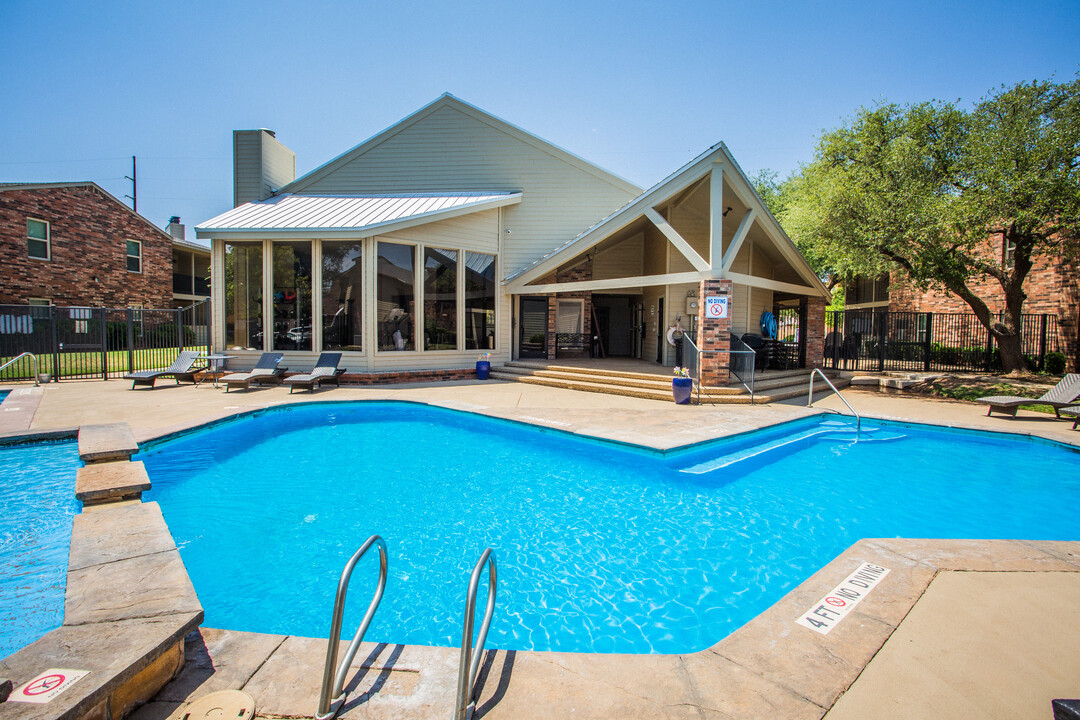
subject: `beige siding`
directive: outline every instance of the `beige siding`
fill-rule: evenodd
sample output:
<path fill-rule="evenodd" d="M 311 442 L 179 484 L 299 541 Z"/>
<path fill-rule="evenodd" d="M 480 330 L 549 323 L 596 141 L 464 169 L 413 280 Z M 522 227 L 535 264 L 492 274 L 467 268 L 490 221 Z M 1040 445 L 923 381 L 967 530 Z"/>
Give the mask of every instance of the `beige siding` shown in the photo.
<path fill-rule="evenodd" d="M 234 207 L 249 202 L 263 200 L 288 183 L 295 179 L 295 155 L 266 130 L 238 130 L 233 133 L 234 147 Z"/>
<path fill-rule="evenodd" d="M 643 275 L 644 233 L 638 233 L 612 247 L 601 250 L 593 254 L 593 280 L 624 278 Z M 636 293 L 640 292 L 640 288 L 620 288 L 617 292 L 621 294 Z"/>
<path fill-rule="evenodd" d="M 438 246 L 452 247 L 495 254 L 498 250 L 499 238 L 499 210 L 489 210 L 418 226 L 388 234 L 384 237 Z"/>
<path fill-rule="evenodd" d="M 317 193 L 515 191 L 525 194 L 521 204 L 503 209 L 504 227 L 511 232 L 504 238 L 503 273 L 510 273 L 530 263 L 573 238 L 630 200 L 634 194 L 456 108 L 442 107 L 397 131 L 350 161 L 295 184 L 290 190 Z"/>

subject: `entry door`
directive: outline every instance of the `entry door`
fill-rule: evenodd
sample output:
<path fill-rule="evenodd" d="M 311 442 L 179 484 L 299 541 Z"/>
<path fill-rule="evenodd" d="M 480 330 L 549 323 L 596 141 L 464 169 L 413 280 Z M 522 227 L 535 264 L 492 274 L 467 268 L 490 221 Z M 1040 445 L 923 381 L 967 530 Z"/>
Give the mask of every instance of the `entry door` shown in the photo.
<path fill-rule="evenodd" d="M 522 297 L 520 301 L 520 329 L 519 358 L 547 358 L 548 301 L 546 297 Z"/>

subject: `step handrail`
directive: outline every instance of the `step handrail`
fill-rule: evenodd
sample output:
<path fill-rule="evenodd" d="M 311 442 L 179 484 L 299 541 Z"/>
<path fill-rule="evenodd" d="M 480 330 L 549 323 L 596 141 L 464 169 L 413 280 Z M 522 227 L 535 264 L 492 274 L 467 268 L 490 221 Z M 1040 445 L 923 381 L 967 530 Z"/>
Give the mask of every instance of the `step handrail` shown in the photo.
<path fill-rule="evenodd" d="M 455 720 L 471 720 L 475 709 L 475 701 L 473 691 L 486 639 L 494 611 L 497 582 L 497 566 L 492 548 L 488 547 L 482 554 L 471 575 L 466 602 L 462 644 L 459 666 L 457 696 L 454 716 Z M 489 583 L 485 614 L 474 648 L 472 640 L 476 595 L 481 573 L 485 564 L 489 565 Z"/>
<path fill-rule="evenodd" d="M 814 368 L 810 375 L 807 407 L 813 407 L 814 377 L 815 373 L 821 377 L 848 408 L 857 420 L 857 440 L 861 431 L 861 417 L 857 411 L 852 407 L 835 386 L 825 375 L 820 368 Z"/>
<path fill-rule="evenodd" d="M 24 352 L 0 366 L 0 372 L 24 357 L 29 356 L 32 360 L 34 383 L 34 387 L 39 387 L 39 366 L 37 356 L 30 352 Z"/>
<path fill-rule="evenodd" d="M 350 559 L 341 574 L 336 596 L 318 709 L 314 717 L 318 720 L 329 720 L 337 715 L 345 703 L 348 693 L 344 691 L 345 677 L 381 600 L 387 579 L 387 551 L 385 541 L 378 535 L 372 535 Z M 374 545 L 378 545 L 380 565 L 378 586 L 366 613 L 340 664 L 337 660 L 347 589 L 355 564 Z"/>

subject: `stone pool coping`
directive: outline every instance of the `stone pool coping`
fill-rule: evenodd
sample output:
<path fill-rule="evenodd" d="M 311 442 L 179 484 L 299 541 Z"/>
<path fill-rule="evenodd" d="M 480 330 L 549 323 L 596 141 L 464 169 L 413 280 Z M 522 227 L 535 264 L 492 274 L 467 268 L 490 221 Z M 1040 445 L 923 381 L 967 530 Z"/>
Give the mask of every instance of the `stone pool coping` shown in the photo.
<path fill-rule="evenodd" d="M 634 714 L 667 717 L 821 717 L 858 676 L 939 572 L 952 570 L 985 571 L 1006 570 L 1080 572 L 1080 542 L 861 540 L 769 609 L 710 649 L 686 655 L 611 655 L 489 650 L 483 662 L 476 705 L 484 717 L 549 717 L 555 713 L 600 718 Z M 80 520 L 78 540 L 73 529 L 69 591 L 87 578 L 123 572 L 125 562 L 141 578 L 161 575 L 178 594 L 152 582 L 133 597 L 114 593 L 115 579 L 77 603 L 65 603 L 65 626 L 0 662 L 0 677 L 12 677 L 17 687 L 26 681 L 10 662 L 37 645 L 43 667 L 69 667 L 115 653 L 117 657 L 93 689 L 96 704 L 86 701 L 57 715 L 58 705 L 45 715 L 10 710 L 46 707 L 0 703 L 0 717 L 94 717 L 103 709 L 116 718 L 142 700 L 123 688 L 161 683 L 183 668 L 178 678 L 135 714 L 139 720 L 173 716 L 190 700 L 212 690 L 241 687 L 255 696 L 261 716 L 310 716 L 314 711 L 326 640 L 206 630 L 189 635 L 185 648 L 178 640 L 202 621 L 202 612 L 163 518 L 159 521 L 169 539 L 157 547 L 138 534 L 93 529 L 100 521 Z M 353 695 L 344 717 L 444 717 L 453 710 L 458 649 L 367 643 L 357 656 Z M 863 561 L 891 568 L 890 576 L 830 635 L 821 637 L 793 621 Z M 107 514 L 114 518 L 160 513 L 155 503 L 129 503 L 84 510 L 82 517 Z M 420 403 L 524 422 L 529 420 L 451 403 Z M 107 607 L 112 597 L 138 616 L 118 620 Z M 136 629 L 154 634 L 156 643 L 137 638 Z M 53 437 L 73 434 L 70 429 L 47 433 Z M 570 433 L 598 437 L 579 428 Z M 247 413 L 223 413 L 221 420 Z M 133 660 L 122 668 L 121 655 Z M 987 429 L 953 424 L 959 429 Z"/>

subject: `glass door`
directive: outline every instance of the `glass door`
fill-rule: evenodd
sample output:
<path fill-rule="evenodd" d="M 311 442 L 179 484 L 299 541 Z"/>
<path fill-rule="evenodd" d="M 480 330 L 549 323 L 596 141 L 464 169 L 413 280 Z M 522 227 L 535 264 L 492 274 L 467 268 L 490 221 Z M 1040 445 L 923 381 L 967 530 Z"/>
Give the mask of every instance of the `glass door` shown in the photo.
<path fill-rule="evenodd" d="M 520 346 L 519 358 L 547 358 L 548 301 L 546 297 L 522 297 L 520 301 Z"/>

